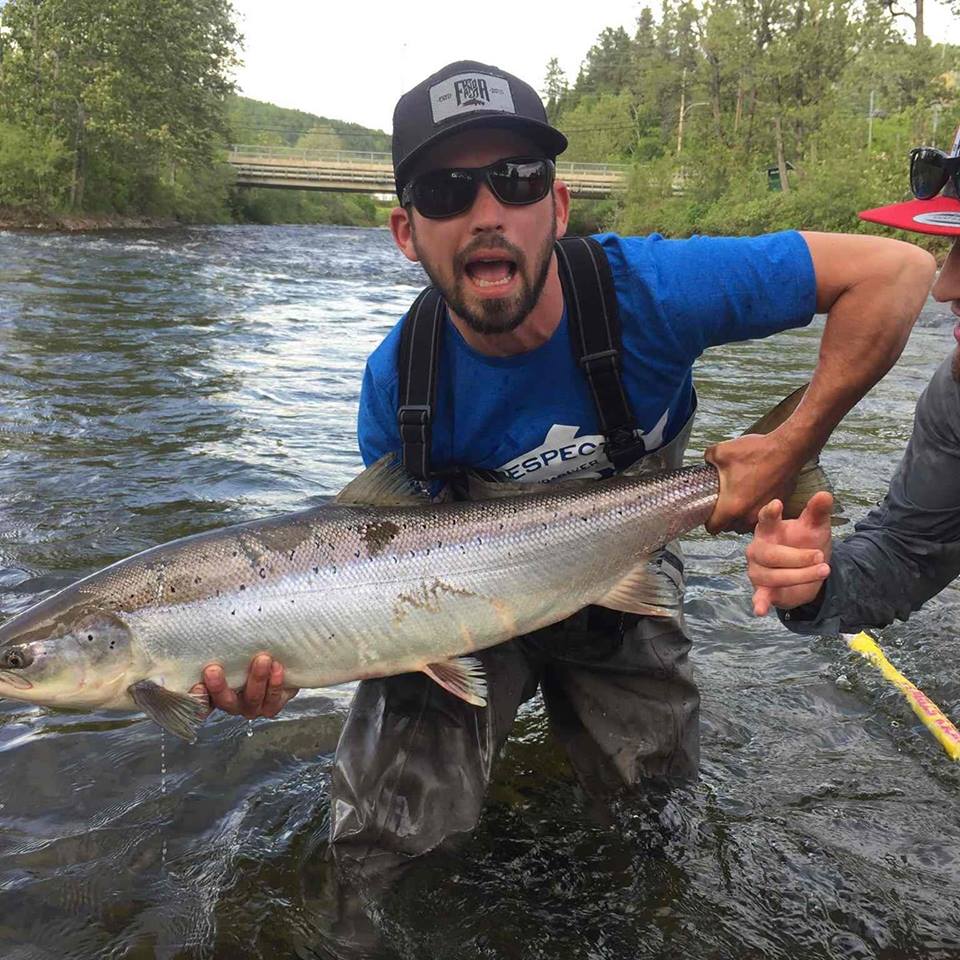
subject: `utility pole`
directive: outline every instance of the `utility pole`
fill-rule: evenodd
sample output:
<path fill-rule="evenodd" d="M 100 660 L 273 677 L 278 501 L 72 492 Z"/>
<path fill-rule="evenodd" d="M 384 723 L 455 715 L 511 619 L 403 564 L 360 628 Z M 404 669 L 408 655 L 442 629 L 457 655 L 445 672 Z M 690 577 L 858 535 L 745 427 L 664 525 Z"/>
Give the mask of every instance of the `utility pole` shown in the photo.
<path fill-rule="evenodd" d="M 874 112 L 875 91 L 871 90 L 870 95 L 868 121 L 868 131 L 867 152 L 870 153 L 872 145 L 872 132 Z"/>
<path fill-rule="evenodd" d="M 684 67 L 682 73 L 681 93 L 678 125 L 677 148 L 677 155 L 679 156 L 682 150 L 683 128 L 685 109 L 685 81 L 687 69 Z"/>

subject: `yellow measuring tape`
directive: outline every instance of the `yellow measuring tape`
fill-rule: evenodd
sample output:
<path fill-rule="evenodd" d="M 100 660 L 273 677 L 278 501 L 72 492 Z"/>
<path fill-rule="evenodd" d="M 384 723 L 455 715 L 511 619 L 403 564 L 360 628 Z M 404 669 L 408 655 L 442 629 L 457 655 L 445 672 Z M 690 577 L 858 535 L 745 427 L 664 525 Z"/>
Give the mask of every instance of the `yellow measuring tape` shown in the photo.
<path fill-rule="evenodd" d="M 864 632 L 854 635 L 843 635 L 850 648 L 859 653 L 880 670 L 883 676 L 900 690 L 907 700 L 915 713 L 936 738 L 951 759 L 956 760 L 960 759 L 960 733 L 947 716 L 918 688 L 893 667 L 873 638 Z"/>

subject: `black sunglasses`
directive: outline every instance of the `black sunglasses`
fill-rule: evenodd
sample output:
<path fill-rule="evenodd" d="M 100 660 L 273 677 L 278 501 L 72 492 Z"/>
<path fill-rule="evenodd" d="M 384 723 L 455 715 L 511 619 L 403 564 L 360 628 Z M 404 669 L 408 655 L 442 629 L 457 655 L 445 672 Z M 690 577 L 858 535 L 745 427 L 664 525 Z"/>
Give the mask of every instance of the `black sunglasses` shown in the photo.
<path fill-rule="evenodd" d="M 547 196 L 552 187 L 555 171 L 553 162 L 544 158 L 508 158 L 478 168 L 450 168 L 431 171 L 416 177 L 404 186 L 401 196 L 401 204 L 405 206 L 412 203 L 422 216 L 432 219 L 448 218 L 466 212 L 474 202 L 481 182 L 485 182 L 500 202 L 511 205 L 524 205 L 538 202 Z"/>
<path fill-rule="evenodd" d="M 947 155 L 938 149 L 929 147 L 917 147 L 910 152 L 910 183 L 912 192 L 917 199 L 933 199 L 948 183 L 952 183 L 953 195 L 960 196 L 960 157 Z"/>

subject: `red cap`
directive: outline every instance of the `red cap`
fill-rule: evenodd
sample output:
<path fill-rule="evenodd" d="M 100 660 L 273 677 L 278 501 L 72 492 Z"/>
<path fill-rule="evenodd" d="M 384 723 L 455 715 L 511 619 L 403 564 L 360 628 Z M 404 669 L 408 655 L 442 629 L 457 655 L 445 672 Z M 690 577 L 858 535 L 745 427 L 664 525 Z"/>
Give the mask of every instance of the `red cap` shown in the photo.
<path fill-rule="evenodd" d="M 930 200 L 915 200 L 862 211 L 857 215 L 863 220 L 918 233 L 948 236 L 960 236 L 960 201 L 956 197 L 946 196 L 942 193 Z M 960 127 L 954 135 L 951 155 L 960 157 Z"/>
<path fill-rule="evenodd" d="M 862 211 L 857 215 L 863 220 L 918 233 L 951 236 L 960 236 L 960 200 L 940 195 L 930 200 L 913 200 L 906 202 Z"/>

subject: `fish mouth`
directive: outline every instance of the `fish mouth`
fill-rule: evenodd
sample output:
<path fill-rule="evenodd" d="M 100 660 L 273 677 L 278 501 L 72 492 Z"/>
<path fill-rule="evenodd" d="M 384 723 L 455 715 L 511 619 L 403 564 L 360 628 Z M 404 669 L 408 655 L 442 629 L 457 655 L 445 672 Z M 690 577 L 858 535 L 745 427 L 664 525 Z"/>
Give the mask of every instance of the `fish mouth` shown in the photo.
<path fill-rule="evenodd" d="M 2 687 L 6 685 L 20 691 L 29 690 L 33 688 L 33 684 L 26 678 L 11 671 L 5 670 L 0 670 L 0 696 L 3 692 Z"/>

